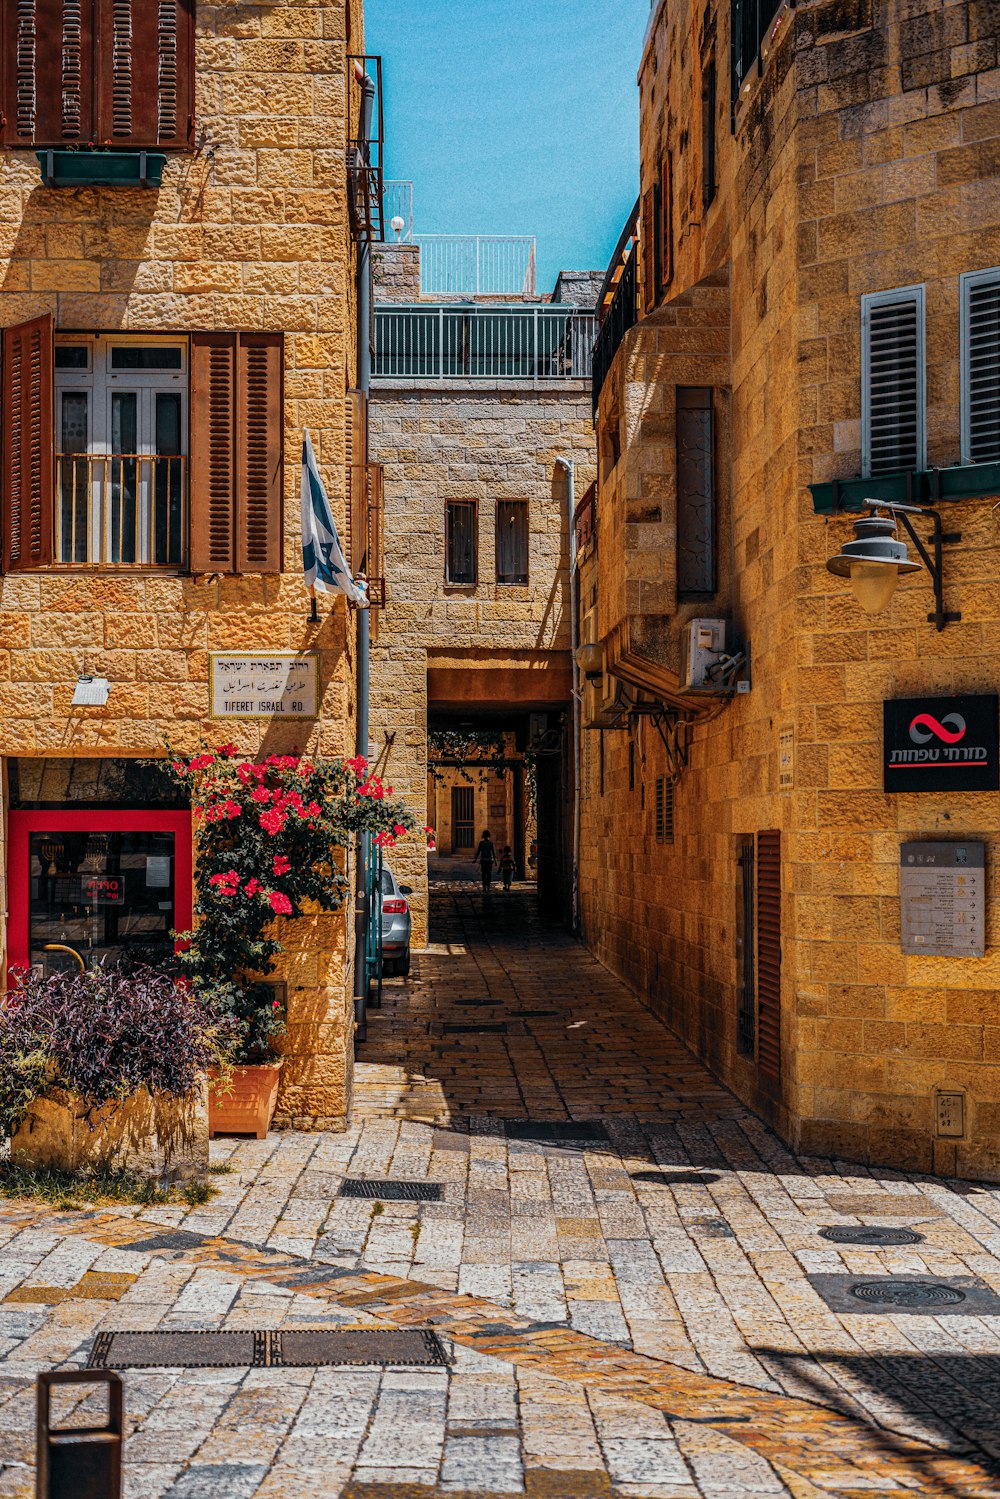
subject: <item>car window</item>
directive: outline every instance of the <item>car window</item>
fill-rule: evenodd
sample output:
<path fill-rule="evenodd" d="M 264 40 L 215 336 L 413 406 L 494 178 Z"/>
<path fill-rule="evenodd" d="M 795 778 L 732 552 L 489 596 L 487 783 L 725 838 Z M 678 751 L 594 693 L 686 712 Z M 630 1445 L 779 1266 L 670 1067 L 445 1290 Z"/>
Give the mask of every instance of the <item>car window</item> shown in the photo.
<path fill-rule="evenodd" d="M 381 876 L 381 894 L 385 896 L 394 894 L 394 885 L 392 873 L 387 869 L 383 869 Z"/>

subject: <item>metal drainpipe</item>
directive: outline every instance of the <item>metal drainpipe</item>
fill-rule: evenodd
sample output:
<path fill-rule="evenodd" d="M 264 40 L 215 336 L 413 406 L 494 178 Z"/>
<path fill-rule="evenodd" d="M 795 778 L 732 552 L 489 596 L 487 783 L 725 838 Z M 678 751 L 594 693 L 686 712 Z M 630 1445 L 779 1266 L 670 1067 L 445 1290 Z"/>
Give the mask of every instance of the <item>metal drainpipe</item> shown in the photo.
<path fill-rule="evenodd" d="M 368 991 L 367 956 L 367 934 L 369 917 L 367 849 L 365 835 L 358 835 L 355 908 L 354 1003 L 357 1040 L 366 1038 L 366 1011 Z M 367 452 L 367 403 L 371 382 L 372 293 L 371 272 L 371 239 L 366 229 L 358 237 L 356 280 L 357 316 L 357 382 L 366 399 L 366 456 Z M 356 753 L 368 759 L 369 746 L 370 630 L 368 609 L 358 610 L 357 659 L 357 708 Z M 375 84 L 360 64 L 355 63 L 355 76 L 361 88 L 361 112 L 359 138 L 367 167 L 375 98 Z"/>
<path fill-rule="evenodd" d="M 572 931 L 578 934 L 580 927 L 579 892 L 579 863 L 581 824 L 581 713 L 579 671 L 576 655 L 579 646 L 578 631 L 578 583 L 575 520 L 575 472 L 573 460 L 560 456 L 554 461 L 566 470 L 570 567 L 570 619 L 572 667 L 574 792 L 572 869 L 571 873 Z"/>

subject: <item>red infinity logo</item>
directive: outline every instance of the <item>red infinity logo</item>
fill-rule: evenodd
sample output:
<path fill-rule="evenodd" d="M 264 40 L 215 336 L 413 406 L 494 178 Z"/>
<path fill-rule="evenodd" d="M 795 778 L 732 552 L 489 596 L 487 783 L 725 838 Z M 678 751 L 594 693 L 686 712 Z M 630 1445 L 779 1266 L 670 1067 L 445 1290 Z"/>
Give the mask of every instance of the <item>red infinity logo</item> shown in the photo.
<path fill-rule="evenodd" d="M 957 713 L 947 714 L 941 722 L 928 713 L 920 713 L 912 720 L 909 729 L 910 739 L 918 744 L 926 744 L 933 736 L 947 744 L 955 744 L 963 739 L 967 731 L 966 720 Z"/>

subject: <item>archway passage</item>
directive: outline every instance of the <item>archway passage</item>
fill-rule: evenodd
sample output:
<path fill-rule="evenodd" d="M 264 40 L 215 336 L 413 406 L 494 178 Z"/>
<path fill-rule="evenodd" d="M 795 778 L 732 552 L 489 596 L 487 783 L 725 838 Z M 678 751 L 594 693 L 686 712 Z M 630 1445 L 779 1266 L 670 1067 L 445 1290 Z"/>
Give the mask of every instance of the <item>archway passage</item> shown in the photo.
<path fill-rule="evenodd" d="M 517 883 L 534 884 L 542 913 L 553 919 L 569 921 L 571 913 L 571 858 L 573 774 L 570 665 L 567 653 L 538 651 L 490 653 L 456 651 L 429 657 L 427 676 L 428 734 L 428 812 L 437 836 L 437 852 L 429 867 L 432 883 L 467 883 L 480 878 L 472 857 L 486 828 L 500 852 L 509 847 Z"/>

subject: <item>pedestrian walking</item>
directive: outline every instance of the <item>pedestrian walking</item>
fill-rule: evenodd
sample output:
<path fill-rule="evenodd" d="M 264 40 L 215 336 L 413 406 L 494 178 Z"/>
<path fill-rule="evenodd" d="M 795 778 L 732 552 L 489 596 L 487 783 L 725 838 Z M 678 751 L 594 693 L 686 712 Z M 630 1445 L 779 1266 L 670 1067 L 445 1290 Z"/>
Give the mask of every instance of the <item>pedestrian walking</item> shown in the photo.
<path fill-rule="evenodd" d="M 504 891 L 510 891 L 515 872 L 515 862 L 510 845 L 505 845 L 502 851 L 499 863 L 499 867 Z"/>
<path fill-rule="evenodd" d="M 498 863 L 496 849 L 491 837 L 489 830 L 484 830 L 473 857 L 473 863 L 479 863 L 483 890 L 487 891 L 491 888 L 493 867 Z"/>

